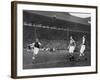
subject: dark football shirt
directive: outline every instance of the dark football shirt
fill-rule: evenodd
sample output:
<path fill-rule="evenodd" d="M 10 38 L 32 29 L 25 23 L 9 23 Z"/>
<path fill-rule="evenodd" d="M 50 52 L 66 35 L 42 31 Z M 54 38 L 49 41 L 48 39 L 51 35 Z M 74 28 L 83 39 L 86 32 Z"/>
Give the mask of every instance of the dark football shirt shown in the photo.
<path fill-rule="evenodd" d="M 40 46 L 39 42 L 35 42 L 34 47 L 40 48 Z"/>

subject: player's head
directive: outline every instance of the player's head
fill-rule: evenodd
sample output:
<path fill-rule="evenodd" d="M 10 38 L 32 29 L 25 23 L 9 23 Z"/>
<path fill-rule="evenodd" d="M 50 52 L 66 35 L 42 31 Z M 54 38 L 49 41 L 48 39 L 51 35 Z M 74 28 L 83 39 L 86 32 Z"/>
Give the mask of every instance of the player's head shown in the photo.
<path fill-rule="evenodd" d="M 71 35 L 70 38 L 71 39 L 73 39 Z"/>
<path fill-rule="evenodd" d="M 39 42 L 39 40 L 40 39 L 36 38 L 36 42 Z"/>
<path fill-rule="evenodd" d="M 87 36 L 83 35 L 83 39 L 84 38 Z"/>

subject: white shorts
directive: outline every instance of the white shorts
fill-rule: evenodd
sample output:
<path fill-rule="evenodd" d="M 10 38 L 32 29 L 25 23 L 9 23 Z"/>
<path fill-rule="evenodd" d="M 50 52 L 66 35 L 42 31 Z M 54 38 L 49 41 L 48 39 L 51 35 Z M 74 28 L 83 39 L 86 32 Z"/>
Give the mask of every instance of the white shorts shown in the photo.
<path fill-rule="evenodd" d="M 86 46 L 85 45 L 81 45 L 80 53 L 84 53 Z"/>
<path fill-rule="evenodd" d="M 34 46 L 33 53 L 34 54 L 38 54 L 39 50 L 39 48 L 35 47 Z"/>
<path fill-rule="evenodd" d="M 75 49 L 75 46 L 70 46 L 69 49 L 69 53 L 73 53 Z"/>

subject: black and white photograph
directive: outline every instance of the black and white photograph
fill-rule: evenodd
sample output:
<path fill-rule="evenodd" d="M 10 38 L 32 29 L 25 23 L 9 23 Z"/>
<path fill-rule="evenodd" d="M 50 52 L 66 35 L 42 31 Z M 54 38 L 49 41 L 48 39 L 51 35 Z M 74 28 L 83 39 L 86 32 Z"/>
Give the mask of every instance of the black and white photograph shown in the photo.
<path fill-rule="evenodd" d="M 91 65 L 91 15 L 90 13 L 86 13 L 64 12 L 59 12 L 41 11 L 37 11 L 31 10 L 33 11 L 27 10 L 23 10 L 23 69 L 27 69 L 42 68 L 47 68 L 62 67 L 66 67 L 89 66 Z"/>
<path fill-rule="evenodd" d="M 54 76 L 70 75 L 87 74 L 97 73 L 97 7 L 95 6 L 73 5 L 65 4 L 39 3 L 31 2 L 22 2 L 14 1 L 16 2 L 12 2 L 12 58 L 12 77 L 15 78 L 37 77 Z"/>

